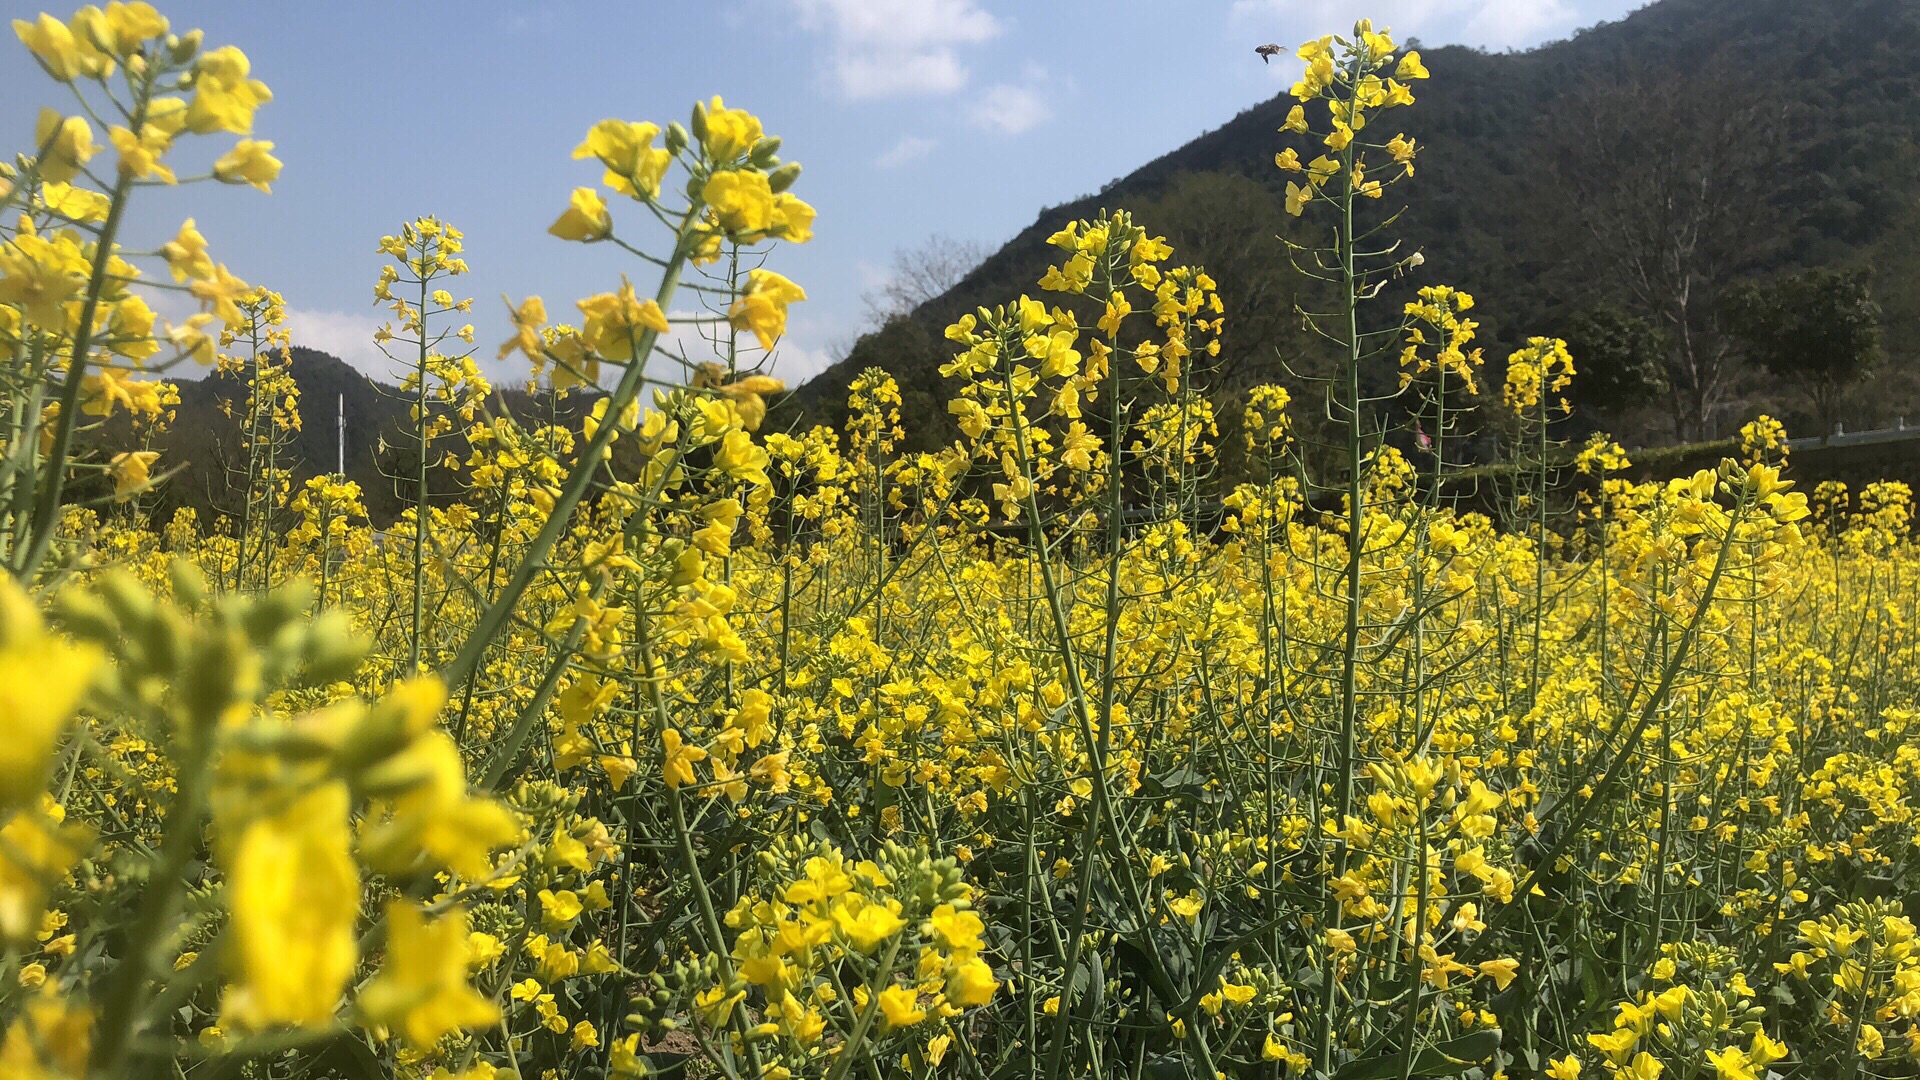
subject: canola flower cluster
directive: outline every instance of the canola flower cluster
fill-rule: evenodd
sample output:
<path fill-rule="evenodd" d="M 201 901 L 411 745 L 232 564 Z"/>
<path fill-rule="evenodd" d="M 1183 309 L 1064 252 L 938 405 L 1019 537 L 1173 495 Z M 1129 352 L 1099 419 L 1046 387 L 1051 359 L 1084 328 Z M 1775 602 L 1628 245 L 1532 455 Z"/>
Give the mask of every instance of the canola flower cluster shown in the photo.
<path fill-rule="evenodd" d="M 1230 417 L 1207 389 L 1228 316 L 1212 278 L 1123 210 L 1064 226 L 1034 293 L 957 319 L 943 376 L 959 437 L 940 453 L 900 453 L 901 389 L 878 369 L 853 381 L 845 426 L 768 431 L 769 357 L 804 290 L 765 265 L 814 223 L 759 119 L 714 97 L 677 124 L 603 120 L 574 152 L 603 175 L 571 195 L 551 234 L 624 252 L 659 279 L 650 297 L 626 279 L 556 324 L 539 296 L 509 302 L 512 356 L 546 383 L 535 410 L 508 410 L 476 363 L 461 230 L 425 216 L 378 241 L 382 345 L 409 403 L 401 520 L 377 530 L 345 477 L 293 478 L 298 382 L 281 298 L 214 263 L 191 220 L 157 253 L 116 247 L 123 206 L 144 185 L 182 184 L 166 157 L 182 135 L 242 135 L 210 178 L 267 189 L 279 168 L 250 125 L 270 96 L 238 51 L 175 32 L 144 2 L 15 23 L 21 43 L 85 108 L 48 115 L 0 193 L 0 414 L 10 417 L 0 480 L 0 1071 L 37 1080 L 132 1076 L 646 1077 L 1719 1077 L 1920 1076 L 1920 958 L 1909 903 L 1920 741 L 1911 492 L 1897 483 L 1794 490 L 1777 421 L 1748 424 L 1738 459 L 1672 482 L 1635 482 L 1627 453 L 1603 437 L 1570 454 L 1554 438 L 1578 358 L 1540 338 L 1507 357 L 1498 402 L 1481 406 L 1473 297 L 1439 284 L 1369 303 L 1420 260 L 1354 242 L 1354 216 L 1414 173 L 1415 144 L 1376 127 L 1429 72 L 1371 23 L 1308 44 L 1281 155 L 1292 213 L 1328 211 L 1331 240 L 1306 254 L 1347 302 L 1315 320 L 1348 355 L 1326 409 L 1348 436 L 1345 465 L 1319 478 L 1298 451 L 1288 389 L 1253 387 Z M 240 380 L 235 506 L 217 520 L 149 521 L 141 499 L 166 473 L 157 450 L 98 450 L 114 416 L 145 441 L 171 419 L 167 365 L 198 360 Z M 1499 519 L 1448 502 L 1463 423 L 1495 411 L 1510 466 Z M 1413 449 L 1373 440 L 1358 367 L 1397 364 Z M 139 290 L 178 287 L 203 310 L 163 329 Z M 1219 491 L 1222 440 L 1243 447 L 1247 473 Z"/>

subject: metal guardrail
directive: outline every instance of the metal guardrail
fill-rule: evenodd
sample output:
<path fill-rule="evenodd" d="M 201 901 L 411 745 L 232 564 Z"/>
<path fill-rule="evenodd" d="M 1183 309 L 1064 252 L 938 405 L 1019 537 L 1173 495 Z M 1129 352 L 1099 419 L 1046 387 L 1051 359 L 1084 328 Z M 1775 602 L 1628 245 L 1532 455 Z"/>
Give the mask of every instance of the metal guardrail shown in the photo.
<path fill-rule="evenodd" d="M 1857 432 L 1847 432 L 1842 429 L 1830 435 L 1793 439 L 1789 439 L 1787 444 L 1790 449 L 1802 449 L 1861 445 L 1912 440 L 1920 440 L 1920 426 L 1908 426 L 1903 420 L 1898 426 Z"/>

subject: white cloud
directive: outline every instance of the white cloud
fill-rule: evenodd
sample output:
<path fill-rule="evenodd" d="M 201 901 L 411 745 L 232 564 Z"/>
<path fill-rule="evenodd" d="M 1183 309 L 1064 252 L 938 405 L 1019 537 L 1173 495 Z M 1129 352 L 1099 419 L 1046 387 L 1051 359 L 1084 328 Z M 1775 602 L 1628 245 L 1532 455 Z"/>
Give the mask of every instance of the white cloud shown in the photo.
<path fill-rule="evenodd" d="M 374 315 L 335 311 L 288 308 L 287 321 L 294 345 L 315 349 L 340 358 L 356 369 L 377 379 L 389 379 L 394 365 L 374 343 L 374 335 L 383 322 Z"/>
<path fill-rule="evenodd" d="M 937 147 L 937 140 L 913 135 L 905 135 L 895 142 L 890 148 L 879 155 L 874 162 L 875 166 L 882 169 L 895 169 L 924 157 Z"/>
<path fill-rule="evenodd" d="M 832 36 L 832 76 L 842 96 L 855 101 L 911 95 L 944 95 L 956 92 L 965 85 L 969 76 L 956 51 L 959 46 L 982 44 L 1002 33 L 1002 23 L 971 0 L 793 0 L 804 26 Z"/>
<path fill-rule="evenodd" d="M 825 328 L 801 315 L 789 319 L 787 333 L 777 343 L 770 364 L 773 373 L 791 385 L 796 385 L 829 366 L 838 358 L 825 343 L 828 339 Z M 672 329 L 658 341 L 658 347 L 674 358 L 683 357 L 689 363 L 724 362 L 724 353 L 715 342 L 724 340 L 728 328 L 710 311 L 687 309 L 669 311 Z M 741 334 L 738 339 L 743 352 L 738 361 L 744 366 L 762 361 L 751 334 Z M 662 361 L 658 371 L 663 378 L 680 379 L 685 374 L 674 364 Z M 700 324 L 688 320 L 709 320 Z"/>
<path fill-rule="evenodd" d="M 840 358 L 824 344 L 812 346 L 798 342 L 792 337 L 782 339 L 776 350 L 773 372 L 791 387 L 797 386 L 831 366 Z"/>
<path fill-rule="evenodd" d="M 970 104 L 967 110 L 967 118 L 974 126 L 1010 135 L 1018 135 L 1033 129 L 1051 116 L 1051 109 L 1035 88 L 1002 83 L 989 88 Z"/>
<path fill-rule="evenodd" d="M 1581 16 L 1567 0 L 1305 0 L 1235 0 L 1230 15 L 1238 22 L 1269 32 L 1269 38 L 1290 51 L 1299 38 L 1346 31 L 1358 17 L 1372 18 L 1376 26 L 1390 27 L 1400 40 L 1415 35 L 1431 43 L 1455 43 L 1495 49 L 1522 47 L 1574 29 Z M 1285 79 L 1294 78 L 1291 65 L 1274 65 L 1286 69 Z"/>

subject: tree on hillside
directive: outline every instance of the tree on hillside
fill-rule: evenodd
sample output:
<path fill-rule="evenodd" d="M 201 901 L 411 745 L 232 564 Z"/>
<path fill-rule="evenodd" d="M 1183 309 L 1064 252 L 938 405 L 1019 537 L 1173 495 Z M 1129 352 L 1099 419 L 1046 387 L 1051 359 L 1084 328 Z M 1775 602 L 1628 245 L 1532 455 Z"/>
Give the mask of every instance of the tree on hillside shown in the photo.
<path fill-rule="evenodd" d="M 923 303 L 947 292 L 983 261 L 989 252 L 986 246 L 976 241 L 959 239 L 936 232 L 914 247 L 895 249 L 886 281 L 880 287 L 865 292 L 863 299 L 873 324 L 880 327 L 893 318 L 910 314 Z"/>
<path fill-rule="evenodd" d="M 1772 375 L 1795 385 L 1808 396 L 1823 434 L 1833 430 L 1843 392 L 1873 373 L 1881 358 L 1880 312 L 1863 272 L 1817 269 L 1764 282 L 1745 282 L 1733 289 L 1726 300 L 1726 320 L 1729 331 L 1750 360 Z"/>
<path fill-rule="evenodd" d="M 1615 304 L 1603 302 L 1579 311 L 1567 320 L 1559 334 L 1568 344 L 1577 371 L 1571 394 L 1579 405 L 1611 414 L 1653 402 L 1669 392 L 1664 358 L 1668 348 L 1660 329 L 1648 320 Z"/>
<path fill-rule="evenodd" d="M 1262 382 L 1286 381 L 1285 368 L 1318 374 L 1328 362 L 1322 340 L 1303 329 L 1298 308 L 1324 306 L 1311 290 L 1324 289 L 1298 272 L 1286 247 L 1276 236 L 1300 237 L 1304 227 L 1285 213 L 1283 201 L 1258 180 L 1236 173 L 1182 173 L 1154 197 L 1130 203 L 1137 221 L 1152 233 L 1164 235 L 1174 249 L 1174 262 L 1202 266 L 1217 283 L 1227 319 L 1222 336 L 1223 366 L 1217 381 L 1222 387 L 1239 388 Z"/>
<path fill-rule="evenodd" d="M 1665 344 L 1664 367 L 1675 437 L 1683 440 L 1707 437 L 1713 412 L 1725 395 L 1736 353 L 1722 322 L 1722 299 L 1733 282 L 1785 235 L 1775 197 L 1781 189 L 1776 162 L 1788 129 L 1788 111 L 1720 63 L 1677 74 L 1637 74 L 1576 92 L 1563 110 L 1554 171 L 1579 227 L 1589 235 L 1601 292 L 1629 299 L 1632 310 L 1659 328 Z"/>

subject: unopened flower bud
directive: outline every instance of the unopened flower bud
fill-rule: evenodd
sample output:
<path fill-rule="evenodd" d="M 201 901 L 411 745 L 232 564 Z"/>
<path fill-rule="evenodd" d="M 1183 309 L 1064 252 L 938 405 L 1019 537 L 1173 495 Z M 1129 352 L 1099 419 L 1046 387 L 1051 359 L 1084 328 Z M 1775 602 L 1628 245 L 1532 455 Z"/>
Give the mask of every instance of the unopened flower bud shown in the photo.
<path fill-rule="evenodd" d="M 192 60 L 200 49 L 203 39 L 203 31 L 195 29 L 184 35 L 169 35 L 166 44 L 171 59 L 177 64 L 183 64 Z"/>
<path fill-rule="evenodd" d="M 770 189 L 777 194 L 790 188 L 800 175 L 801 167 L 798 162 L 789 162 L 780 166 L 771 173 L 768 178 Z"/>
<path fill-rule="evenodd" d="M 303 643 L 303 659 L 300 671 L 300 680 L 304 685 L 319 686 L 351 678 L 367 654 L 369 642 L 353 632 L 349 618 L 342 611 L 330 610 L 316 617 L 306 628 Z"/>
<path fill-rule="evenodd" d="M 153 600 L 140 583 L 127 572 L 115 570 L 102 577 L 97 584 L 97 590 L 125 631 L 130 633 L 142 630 L 151 617 L 154 607 Z"/>
<path fill-rule="evenodd" d="M 195 564 L 182 560 L 175 560 L 169 568 L 169 574 L 176 602 L 182 606 L 190 609 L 199 607 L 205 602 L 208 592 L 205 577 Z"/>

